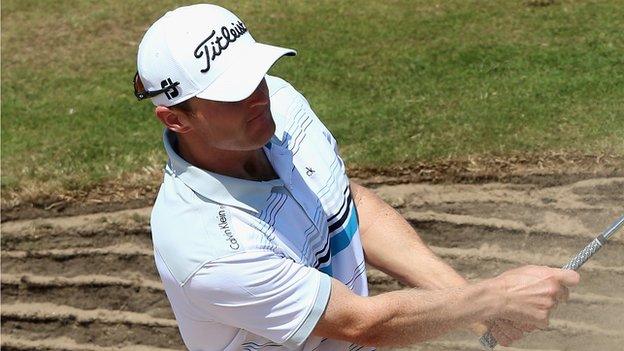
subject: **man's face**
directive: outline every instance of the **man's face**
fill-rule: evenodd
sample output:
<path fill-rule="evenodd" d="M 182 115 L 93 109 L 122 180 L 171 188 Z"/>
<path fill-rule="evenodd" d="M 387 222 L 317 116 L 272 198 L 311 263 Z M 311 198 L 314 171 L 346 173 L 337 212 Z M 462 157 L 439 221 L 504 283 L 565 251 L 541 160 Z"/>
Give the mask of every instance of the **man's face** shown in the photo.
<path fill-rule="evenodd" d="M 192 128 L 191 132 L 196 134 L 212 147 L 224 150 L 255 150 L 265 145 L 275 132 L 275 126 L 270 109 L 269 92 L 264 78 L 254 92 L 247 99 L 237 102 L 218 102 L 196 98 L 191 99 L 191 105 L 193 109 L 193 114 L 187 121 Z"/>

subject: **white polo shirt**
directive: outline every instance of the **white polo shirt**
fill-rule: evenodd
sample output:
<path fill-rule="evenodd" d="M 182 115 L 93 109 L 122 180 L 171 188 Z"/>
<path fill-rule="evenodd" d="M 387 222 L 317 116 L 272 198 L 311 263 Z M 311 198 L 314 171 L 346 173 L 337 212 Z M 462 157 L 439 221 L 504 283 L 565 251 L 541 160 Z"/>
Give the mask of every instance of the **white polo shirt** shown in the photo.
<path fill-rule="evenodd" d="M 272 114 L 276 124 L 276 133 L 263 149 L 280 179 L 264 182 L 239 179 L 209 172 L 193 166 L 180 157 L 175 151 L 176 135 L 165 130 L 164 142 L 169 158 L 164 177 L 151 217 L 151 224 L 156 264 L 185 343 L 190 350 L 347 350 L 351 351 L 372 350 L 347 342 L 310 336 L 328 302 L 332 277 L 341 281 L 357 294 L 364 296 L 368 294 L 364 257 L 359 236 L 357 212 L 350 191 L 344 165 L 337 152 L 336 141 L 310 108 L 305 98 L 283 79 L 267 76 Z"/>

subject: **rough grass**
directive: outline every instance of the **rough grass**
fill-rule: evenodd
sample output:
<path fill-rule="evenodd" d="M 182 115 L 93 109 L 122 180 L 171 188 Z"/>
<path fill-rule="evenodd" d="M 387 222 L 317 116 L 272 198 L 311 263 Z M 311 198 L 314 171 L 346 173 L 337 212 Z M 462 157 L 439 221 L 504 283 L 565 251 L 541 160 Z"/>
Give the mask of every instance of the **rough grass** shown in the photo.
<path fill-rule="evenodd" d="M 226 4 L 243 18 L 257 40 L 298 49 L 299 57 L 283 59 L 271 72 L 292 82 L 308 99 L 341 143 L 343 155 L 351 166 L 387 166 L 460 157 L 549 152 L 624 155 L 624 19 L 621 15 L 622 1 L 547 1 L 540 7 L 529 1 L 429 1 L 251 2 Z M 165 155 L 161 150 L 161 127 L 152 116 L 152 104 L 136 102 L 131 87 L 137 44 L 149 24 L 177 3 L 173 1 L 97 1 L 7 0 L 2 2 L 2 189 L 14 191 L 29 188 L 57 190 L 80 188 L 127 174 L 148 173 L 163 163 Z"/>

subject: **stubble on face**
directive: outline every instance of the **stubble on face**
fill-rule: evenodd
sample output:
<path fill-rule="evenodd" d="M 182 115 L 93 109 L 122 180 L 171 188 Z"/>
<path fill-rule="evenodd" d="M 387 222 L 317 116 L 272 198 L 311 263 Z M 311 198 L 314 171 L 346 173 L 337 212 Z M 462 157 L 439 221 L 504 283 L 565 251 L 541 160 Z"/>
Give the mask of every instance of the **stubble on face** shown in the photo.
<path fill-rule="evenodd" d="M 259 149 L 268 142 L 273 135 L 276 127 L 271 112 L 268 88 L 264 78 L 254 92 L 247 98 L 238 102 L 218 102 L 194 98 L 193 104 L 195 112 L 191 122 L 198 137 L 214 148 L 226 151 L 243 151 Z"/>

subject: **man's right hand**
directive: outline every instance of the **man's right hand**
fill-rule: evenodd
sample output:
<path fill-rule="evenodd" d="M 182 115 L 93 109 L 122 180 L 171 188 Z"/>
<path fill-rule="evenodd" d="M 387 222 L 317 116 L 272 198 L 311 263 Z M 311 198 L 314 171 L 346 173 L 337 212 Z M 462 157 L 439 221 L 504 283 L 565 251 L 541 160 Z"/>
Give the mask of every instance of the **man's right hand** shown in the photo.
<path fill-rule="evenodd" d="M 512 321 L 516 325 L 525 325 L 527 330 L 534 326 L 538 328 L 546 328 L 549 323 L 549 315 L 559 302 L 566 302 L 569 296 L 568 288 L 578 285 L 580 278 L 578 272 L 542 266 L 525 266 L 504 272 L 491 281 L 502 296 L 502 305 L 496 318 Z"/>

